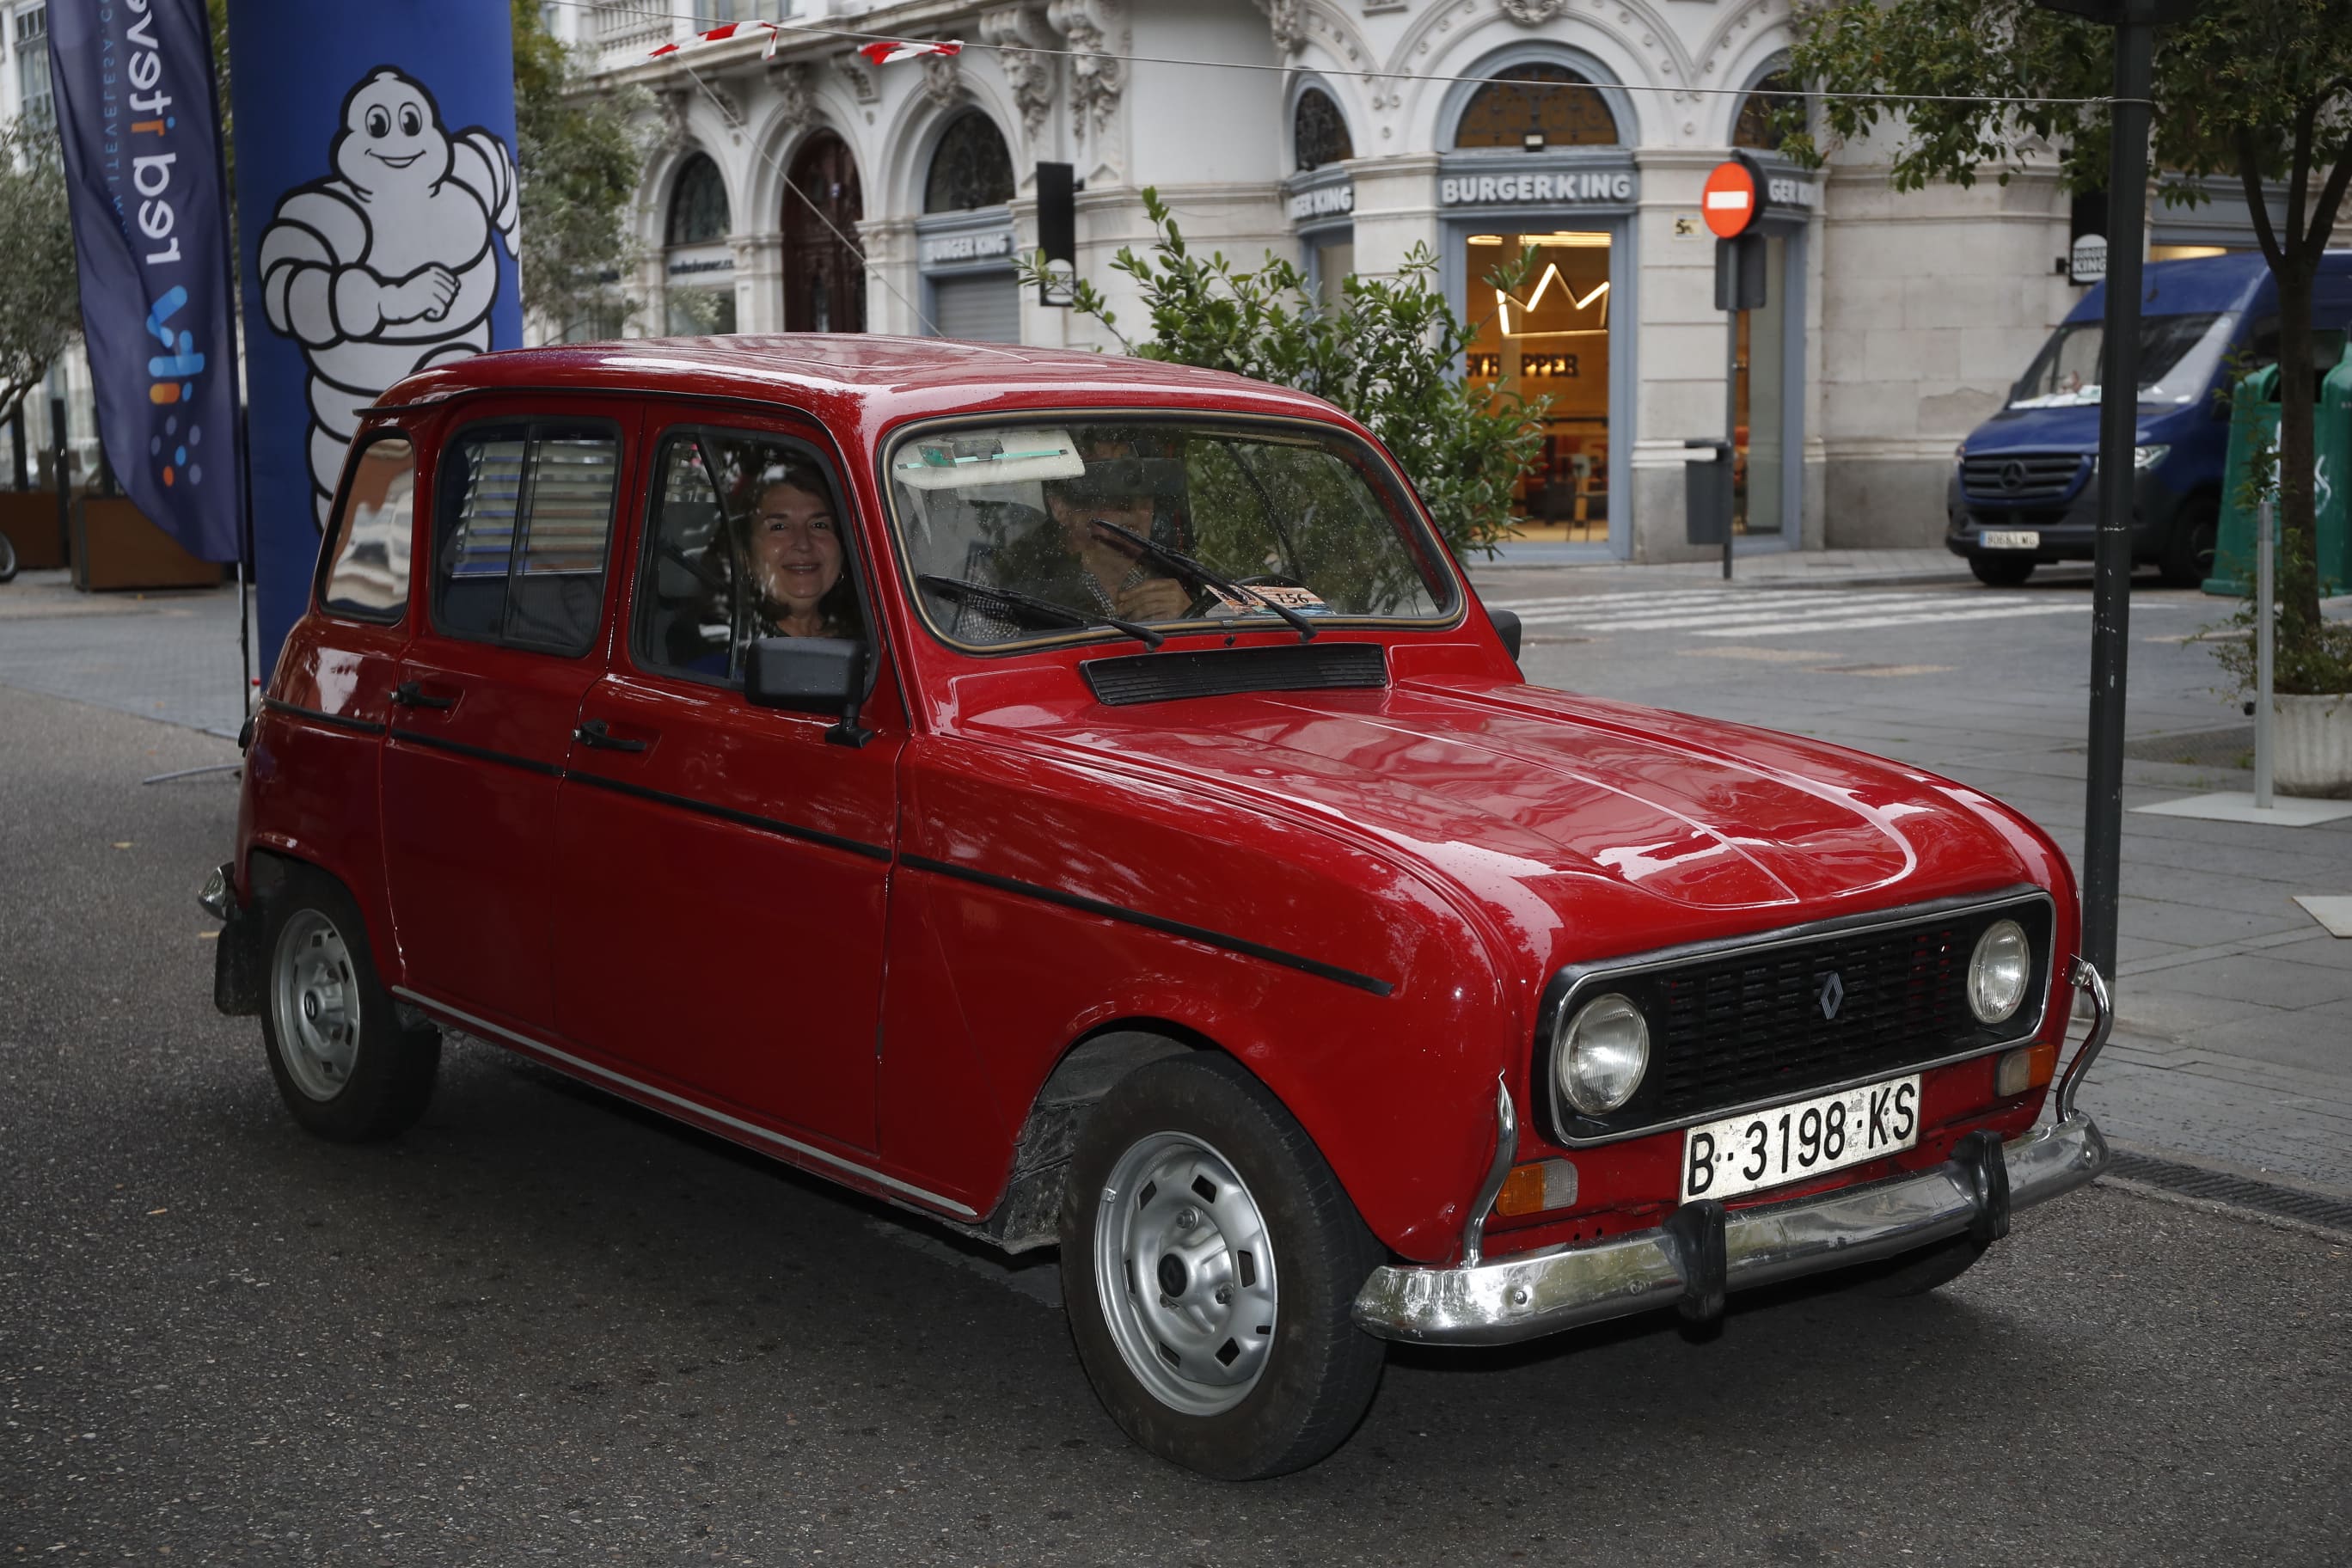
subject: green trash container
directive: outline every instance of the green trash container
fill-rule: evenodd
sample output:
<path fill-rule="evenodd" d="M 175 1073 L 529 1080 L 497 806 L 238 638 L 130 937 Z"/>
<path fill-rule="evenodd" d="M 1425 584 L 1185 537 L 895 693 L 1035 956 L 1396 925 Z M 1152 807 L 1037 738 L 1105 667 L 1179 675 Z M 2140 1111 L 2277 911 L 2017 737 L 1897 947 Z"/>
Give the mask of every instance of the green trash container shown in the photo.
<path fill-rule="evenodd" d="M 2263 368 L 2242 382 L 2232 405 L 2213 574 L 2201 585 L 2206 593 L 2240 596 L 2250 591 L 2255 568 L 2255 518 L 2242 503 L 2247 468 L 2257 450 L 2276 441 L 2280 418 L 2278 370 L 2275 365 Z M 2352 346 L 2347 346 L 2344 358 L 2324 376 L 2315 418 L 2314 472 L 2318 564 L 2323 594 L 2341 593 L 2352 580 Z"/>
<path fill-rule="evenodd" d="M 2275 444 L 2280 420 L 2279 372 L 2274 364 L 2256 371 L 2237 384 L 2232 400 L 2212 574 L 2200 586 L 2206 594 L 2241 596 L 2247 592 L 2256 567 L 2256 521 L 2246 497 L 2248 473 L 2257 453 Z"/>

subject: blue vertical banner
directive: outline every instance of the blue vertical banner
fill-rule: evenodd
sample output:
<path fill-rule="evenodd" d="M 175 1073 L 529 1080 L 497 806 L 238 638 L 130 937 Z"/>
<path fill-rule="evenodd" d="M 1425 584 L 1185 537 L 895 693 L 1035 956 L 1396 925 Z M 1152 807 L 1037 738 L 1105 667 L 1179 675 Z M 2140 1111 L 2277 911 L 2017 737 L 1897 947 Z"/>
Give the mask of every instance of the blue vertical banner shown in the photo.
<path fill-rule="evenodd" d="M 81 311 L 107 461 L 142 512 L 198 558 L 221 563 L 240 559 L 242 510 L 227 201 L 213 92 L 211 42 L 205 0 L 88 0 L 48 7 L 49 63 L 79 267 Z"/>
<path fill-rule="evenodd" d="M 503 0 L 374 0 L 367 5 L 322 5 L 317 0 L 229 0 L 230 64 L 247 322 L 247 372 L 263 674 L 306 603 L 322 531 L 359 415 L 411 372 L 488 351 L 521 346 L 510 11 Z"/>

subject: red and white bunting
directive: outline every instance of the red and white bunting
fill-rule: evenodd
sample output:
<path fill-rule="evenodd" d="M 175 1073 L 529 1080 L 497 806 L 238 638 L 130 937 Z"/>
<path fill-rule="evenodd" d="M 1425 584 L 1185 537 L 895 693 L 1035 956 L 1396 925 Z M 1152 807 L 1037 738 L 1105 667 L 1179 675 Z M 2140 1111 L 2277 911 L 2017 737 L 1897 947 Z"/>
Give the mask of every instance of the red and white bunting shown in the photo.
<path fill-rule="evenodd" d="M 687 40 L 667 43 L 651 51 L 649 58 L 662 58 L 676 54 L 686 48 L 724 42 L 764 28 L 767 39 L 762 58 L 773 58 L 782 32 L 774 24 L 761 21 L 727 24 L 700 33 Z"/>
<path fill-rule="evenodd" d="M 953 56 L 959 54 L 963 47 L 961 40 L 929 40 L 898 41 L 882 40 L 861 45 L 857 51 L 878 68 L 907 59 L 929 56 Z"/>

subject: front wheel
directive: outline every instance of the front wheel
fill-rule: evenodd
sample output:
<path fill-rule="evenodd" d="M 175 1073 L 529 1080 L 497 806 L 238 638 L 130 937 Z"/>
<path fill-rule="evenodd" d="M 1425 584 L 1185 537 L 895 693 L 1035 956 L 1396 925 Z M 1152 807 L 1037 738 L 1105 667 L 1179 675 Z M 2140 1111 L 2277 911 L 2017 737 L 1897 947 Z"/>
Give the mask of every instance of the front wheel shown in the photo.
<path fill-rule="evenodd" d="M 2216 498 L 2200 495 L 2185 501 L 2174 519 L 2160 563 L 2163 580 L 2168 586 L 2198 587 L 2212 574 L 2218 537 L 2219 508 Z"/>
<path fill-rule="evenodd" d="M 1969 558 L 1970 570 L 1978 580 L 1988 586 L 2012 587 L 2022 585 L 2031 576 L 2037 563 L 2032 558 L 2004 555 L 1977 555 Z"/>
<path fill-rule="evenodd" d="M 1386 1257 L 1303 1129 L 1265 1089 L 1229 1058 L 1201 1052 L 1150 1063 L 1116 1083 L 1086 1122 L 1075 1149 L 1059 1222 L 1064 1296 L 1078 1357 L 1107 1412 L 1135 1442 L 1162 1458 L 1212 1478 L 1237 1480 L 1280 1475 L 1316 1463 L 1342 1443 L 1368 1409 L 1382 1372 L 1384 1347 L 1354 1327 L 1349 1309 L 1365 1279 Z"/>
<path fill-rule="evenodd" d="M 0 584 L 5 584 L 14 580 L 18 571 L 18 559 L 12 541 L 5 534 L 0 534 Z"/>
<path fill-rule="evenodd" d="M 268 898 L 267 921 L 268 967 L 261 1016 L 271 1071 L 289 1110 L 310 1131 L 337 1142 L 358 1142 L 394 1137 L 417 1121 L 430 1100 L 439 1061 L 439 1035 L 432 1026 L 405 1026 L 373 964 L 363 922 L 357 906 L 341 885 L 319 871 L 299 868 Z"/>

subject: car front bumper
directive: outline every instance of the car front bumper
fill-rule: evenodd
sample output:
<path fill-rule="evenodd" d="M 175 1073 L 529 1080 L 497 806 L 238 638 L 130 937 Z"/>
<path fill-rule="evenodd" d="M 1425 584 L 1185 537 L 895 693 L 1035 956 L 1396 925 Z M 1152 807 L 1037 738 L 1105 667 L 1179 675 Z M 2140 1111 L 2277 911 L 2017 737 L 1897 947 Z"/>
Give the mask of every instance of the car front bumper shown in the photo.
<path fill-rule="evenodd" d="M 1386 1265 L 1373 1272 L 1353 1303 L 1354 1321 L 1367 1332 L 1386 1339 L 1454 1345 L 1499 1345 L 1647 1310 L 1707 1300 L 1719 1312 L 1721 1294 L 1885 1258 L 1967 1233 L 2000 1235 L 2008 1212 L 2046 1201 L 2091 1182 L 2108 1164 L 2108 1146 L 2089 1116 L 2077 1112 L 2008 1142 L 1964 1141 L 1964 1155 L 1928 1171 L 1780 1205 L 1725 1211 L 1718 1205 L 1688 1205 L 1666 1226 L 1600 1242 L 1508 1256 L 1452 1269 Z"/>

